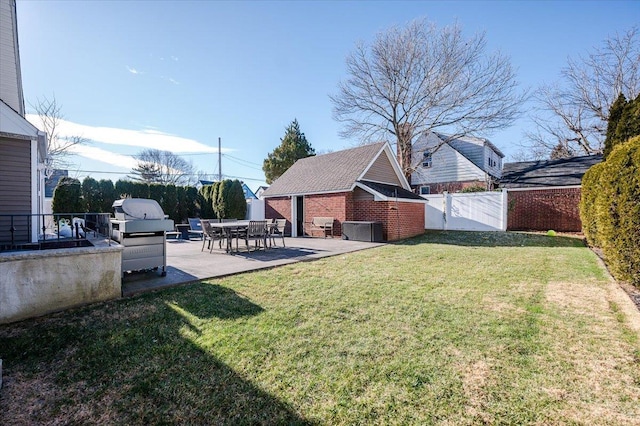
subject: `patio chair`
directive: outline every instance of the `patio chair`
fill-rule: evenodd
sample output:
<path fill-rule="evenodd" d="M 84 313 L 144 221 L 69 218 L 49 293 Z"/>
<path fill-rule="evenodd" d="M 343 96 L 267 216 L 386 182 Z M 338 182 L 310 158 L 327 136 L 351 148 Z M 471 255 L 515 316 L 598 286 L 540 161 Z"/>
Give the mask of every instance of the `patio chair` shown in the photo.
<path fill-rule="evenodd" d="M 281 236 L 282 240 L 283 247 L 285 247 L 284 233 L 285 231 L 286 219 L 275 219 L 273 224 L 271 226 L 269 236 L 271 242 L 275 247 L 275 240 L 277 236 Z"/>
<path fill-rule="evenodd" d="M 265 251 L 266 250 L 267 234 L 267 223 L 266 219 L 261 221 L 250 221 L 247 227 L 244 237 L 246 244 L 247 250 L 249 250 L 249 240 L 254 240 L 255 242 L 256 250 L 259 246 L 261 241 L 264 246 Z"/>
<path fill-rule="evenodd" d="M 213 243 L 217 240 L 219 243 L 219 248 L 222 248 L 222 240 L 226 238 L 222 230 L 214 228 L 210 225 L 210 221 L 208 220 L 201 219 L 201 224 L 203 231 L 203 243 L 201 251 L 203 251 L 206 241 L 210 242 L 209 243 L 210 254 L 213 249 Z"/>
<path fill-rule="evenodd" d="M 190 218 L 188 219 L 190 228 L 188 231 L 189 240 L 193 234 L 194 235 L 198 237 L 198 238 L 202 240 L 204 239 L 202 226 L 201 221 L 199 218 Z"/>

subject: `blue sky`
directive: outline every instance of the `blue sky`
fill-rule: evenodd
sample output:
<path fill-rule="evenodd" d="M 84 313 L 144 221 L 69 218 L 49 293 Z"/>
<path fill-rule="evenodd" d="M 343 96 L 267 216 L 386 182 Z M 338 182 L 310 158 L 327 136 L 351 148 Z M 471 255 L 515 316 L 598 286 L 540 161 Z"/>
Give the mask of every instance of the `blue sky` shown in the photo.
<path fill-rule="evenodd" d="M 424 17 L 442 27 L 457 21 L 468 36 L 485 30 L 489 51 L 499 50 L 510 57 L 523 88 L 537 88 L 541 83 L 557 81 L 568 58 L 584 54 L 616 32 L 623 32 L 640 22 L 640 1 L 490 2 L 315 1 L 255 2 L 192 1 L 53 1 L 18 0 L 17 8 L 23 87 L 29 113 L 37 98 L 54 96 L 62 107 L 67 131 L 92 140 L 72 161 L 71 174 L 82 179 L 88 175 L 115 180 L 128 174 L 133 155 L 148 147 L 167 149 L 193 162 L 196 169 L 217 175 L 217 140 L 222 137 L 223 154 L 222 171 L 226 177 L 242 177 L 252 190 L 263 184 L 262 160 L 278 145 L 287 125 L 296 117 L 311 144 L 319 153 L 354 146 L 359 141 L 342 139 L 338 134 L 341 125 L 333 120 L 329 95 L 336 92 L 338 82 L 346 77 L 345 58 L 358 41 L 368 42 L 388 27 Z M 529 122 L 526 114 L 510 128 L 486 136 L 508 156 L 515 154 Z"/>

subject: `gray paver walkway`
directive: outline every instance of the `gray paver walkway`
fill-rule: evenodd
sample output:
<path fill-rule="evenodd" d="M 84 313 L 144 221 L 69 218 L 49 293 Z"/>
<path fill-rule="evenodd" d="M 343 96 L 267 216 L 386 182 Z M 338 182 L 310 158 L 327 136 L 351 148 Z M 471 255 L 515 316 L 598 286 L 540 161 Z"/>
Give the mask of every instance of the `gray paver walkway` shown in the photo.
<path fill-rule="evenodd" d="M 282 247 L 281 240 L 277 240 L 277 247 L 272 249 L 248 252 L 240 245 L 240 252 L 230 255 L 216 246 L 211 254 L 206 247 L 201 252 L 202 242 L 198 240 L 167 240 L 167 275 L 162 278 L 158 272 L 131 273 L 125 276 L 122 285 L 123 296 L 130 296 L 140 293 L 198 281 L 205 279 L 230 275 L 341 254 L 384 245 L 380 243 L 349 241 L 333 238 L 285 238 L 286 249 Z"/>

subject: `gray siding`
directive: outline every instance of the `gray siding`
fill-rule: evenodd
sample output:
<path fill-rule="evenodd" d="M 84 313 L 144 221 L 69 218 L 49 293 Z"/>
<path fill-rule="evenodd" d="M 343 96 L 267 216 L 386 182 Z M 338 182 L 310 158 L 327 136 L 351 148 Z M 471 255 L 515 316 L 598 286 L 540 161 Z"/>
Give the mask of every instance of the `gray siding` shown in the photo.
<path fill-rule="evenodd" d="M 361 201 L 370 200 L 374 200 L 374 195 L 368 192 L 363 190 L 360 188 L 355 188 L 354 191 L 354 200 Z"/>
<path fill-rule="evenodd" d="M 402 186 L 400 180 L 395 172 L 393 167 L 387 156 L 383 152 L 375 161 L 363 177 L 362 180 L 366 180 L 381 183 L 386 183 L 388 184 Z"/>
<path fill-rule="evenodd" d="M 0 215 L 8 214 L 31 214 L 31 142 L 29 141 L 4 138 L 0 138 Z M 15 240 L 29 240 L 29 220 L 25 217 L 15 217 L 13 225 L 16 230 L 14 236 Z M 0 242 L 9 242 L 11 238 L 9 230 L 11 226 L 10 218 L 0 216 Z"/>
<path fill-rule="evenodd" d="M 31 142 L 23 140 L 0 138 L 0 213 L 31 213 Z"/>
<path fill-rule="evenodd" d="M 0 98 L 13 109 L 21 115 L 24 115 L 24 105 L 22 97 L 22 93 L 18 45 L 16 24 L 15 7 L 13 0 L 0 0 L 0 76 Z"/>

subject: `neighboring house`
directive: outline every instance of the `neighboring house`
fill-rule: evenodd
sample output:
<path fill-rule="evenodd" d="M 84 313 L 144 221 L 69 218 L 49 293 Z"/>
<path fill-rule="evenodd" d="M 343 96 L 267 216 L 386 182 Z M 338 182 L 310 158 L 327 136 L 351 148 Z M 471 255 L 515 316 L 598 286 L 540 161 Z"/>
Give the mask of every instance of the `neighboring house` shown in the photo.
<path fill-rule="evenodd" d="M 63 177 L 68 177 L 68 170 L 53 169 L 49 177 L 45 177 L 44 185 L 44 214 L 52 214 L 52 207 L 53 195 L 59 181 Z"/>
<path fill-rule="evenodd" d="M 485 139 L 469 137 L 452 138 L 436 132 L 429 132 L 414 143 L 412 149 L 412 164 L 411 186 L 421 195 L 449 192 L 458 192 L 465 188 L 475 186 L 481 186 L 488 190 L 493 189 L 496 180 L 501 177 L 503 153 L 489 141 Z"/>
<path fill-rule="evenodd" d="M 260 186 L 255 192 L 256 196 L 260 199 L 264 198 L 262 196 L 264 192 L 268 187 L 266 186 Z"/>
<path fill-rule="evenodd" d="M 25 112 L 20 67 L 15 0 L 0 0 L 0 185 L 0 245 L 21 242 L 38 242 L 38 214 L 43 214 L 45 160 L 47 155 L 47 141 L 46 134 L 40 131 L 24 118 Z"/>
<path fill-rule="evenodd" d="M 579 212 L 579 204 L 581 196 L 581 180 L 586 171 L 592 166 L 602 161 L 602 155 L 592 155 L 553 160 L 505 163 L 499 186 L 508 190 L 508 230 L 531 230 L 544 231 L 552 229 L 557 231 L 572 232 L 581 232 L 582 228 Z"/>
<path fill-rule="evenodd" d="M 283 218 L 287 219 L 286 233 L 295 236 L 311 235 L 308 224 L 316 217 L 334 217 L 334 235 L 341 235 L 341 226 L 344 221 L 382 222 L 383 236 L 386 240 L 399 240 L 424 233 L 424 206 L 425 200 L 413 193 L 388 143 L 377 143 L 336 152 L 300 159 L 272 184 L 262 195 L 265 200 L 265 215 L 267 219 Z"/>

